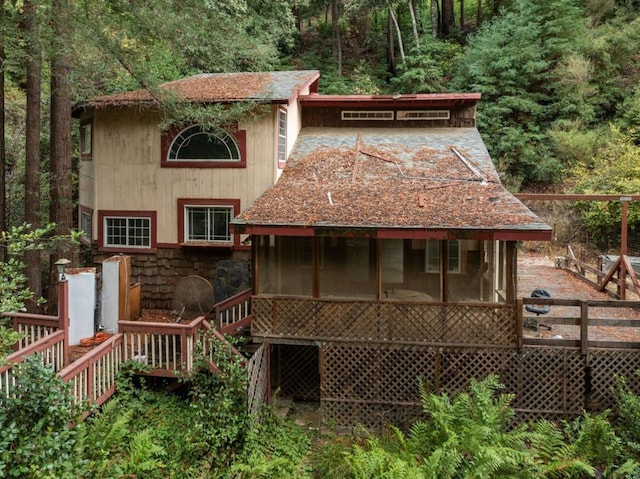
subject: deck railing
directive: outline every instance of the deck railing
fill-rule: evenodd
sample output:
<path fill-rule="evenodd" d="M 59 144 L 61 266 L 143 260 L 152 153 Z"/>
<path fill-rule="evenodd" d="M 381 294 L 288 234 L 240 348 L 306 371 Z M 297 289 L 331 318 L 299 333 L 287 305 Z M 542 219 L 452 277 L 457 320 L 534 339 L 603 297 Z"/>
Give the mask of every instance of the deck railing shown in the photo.
<path fill-rule="evenodd" d="M 640 349 L 640 301 L 623 301 L 589 300 L 542 298 L 523 298 L 518 301 L 517 325 L 519 345 L 540 345 L 574 347 L 579 347 L 585 356 L 591 348 L 615 348 Z M 525 316 L 526 305 L 549 306 L 550 310 L 549 315 Z M 527 321 L 536 329 L 549 332 L 543 337 L 538 337 L 527 331 Z M 603 315 L 622 309 L 627 313 L 620 318 L 602 318 Z M 596 308 L 601 310 L 594 314 Z"/>
<path fill-rule="evenodd" d="M 193 366 L 193 359 L 194 348 L 205 317 L 199 317 L 187 324 L 175 324 L 133 321 L 119 321 L 119 327 L 124 336 L 123 361 L 135 360 L 151 368 L 150 375 L 173 377 L 179 372 L 188 372 Z"/>
<path fill-rule="evenodd" d="M 262 295 L 253 297 L 252 326 L 252 335 L 281 342 L 347 341 L 354 342 L 385 342 L 409 345 L 456 345 L 508 347 L 515 347 L 515 306 L 496 303 L 478 304 L 409 302 L 391 301 L 371 301 L 352 299 L 313 299 Z"/>
<path fill-rule="evenodd" d="M 251 320 L 251 302 L 252 290 L 248 289 L 229 298 L 215 305 L 215 319 L 217 329 L 224 334 L 232 334 L 244 326 L 248 325 Z"/>
<path fill-rule="evenodd" d="M 27 313 L 20 313 L 15 312 L 11 313 L 3 313 L 2 316 L 12 319 L 14 330 L 22 335 L 22 337 L 13 349 L 18 350 L 27 347 L 46 336 L 61 329 L 60 318 L 57 316 L 52 316 Z"/>
<path fill-rule="evenodd" d="M 5 396 L 11 395 L 16 383 L 15 366 L 34 354 L 39 354 L 42 360 L 43 364 L 51 366 L 55 372 L 62 370 L 64 363 L 64 343 L 65 335 L 63 331 L 57 331 L 40 339 L 29 346 L 18 351 L 10 355 L 6 358 L 7 365 L 0 367 L 0 392 Z"/>
<path fill-rule="evenodd" d="M 74 404 L 85 403 L 100 405 L 106 401 L 115 391 L 115 379 L 122 363 L 123 349 L 123 334 L 119 333 L 113 336 L 59 372 L 63 380 L 70 383 L 74 399 Z"/>

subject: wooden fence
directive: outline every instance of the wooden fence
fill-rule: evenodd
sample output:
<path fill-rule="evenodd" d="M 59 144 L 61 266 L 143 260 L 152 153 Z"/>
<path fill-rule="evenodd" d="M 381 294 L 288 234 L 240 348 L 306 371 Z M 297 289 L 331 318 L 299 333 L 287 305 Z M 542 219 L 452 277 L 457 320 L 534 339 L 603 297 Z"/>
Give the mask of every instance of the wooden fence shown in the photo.
<path fill-rule="evenodd" d="M 585 256 L 577 257 L 570 246 L 567 247 L 567 256 L 556 258 L 556 266 L 562 268 L 595 288 L 604 292 L 613 298 L 620 299 L 623 295 L 622 290 L 625 289 L 625 298 L 627 291 L 638 297 L 638 286 L 635 274 L 627 274 L 623 282 L 619 275 L 615 276 L 611 274 L 612 272 L 603 271 L 601 261 L 597 266 L 593 266 L 586 263 Z M 627 271 L 633 273 L 633 269 L 627 258 L 625 266 Z M 614 286 L 613 290 L 607 287 L 610 282 Z"/>
<path fill-rule="evenodd" d="M 252 335 L 277 342 L 294 341 L 312 343 L 318 341 L 353 341 L 358 342 L 381 341 L 409 345 L 491 345 L 497 347 L 512 347 L 515 340 L 515 306 L 496 303 L 480 304 L 448 304 L 419 302 L 309 299 L 290 297 L 261 296 L 253 297 L 252 326 Z"/>
<path fill-rule="evenodd" d="M 248 390 L 248 411 L 250 415 L 257 415 L 261 407 L 268 398 L 269 390 L 269 346 L 263 343 L 253 355 L 248 362 L 248 375 L 249 379 Z"/>

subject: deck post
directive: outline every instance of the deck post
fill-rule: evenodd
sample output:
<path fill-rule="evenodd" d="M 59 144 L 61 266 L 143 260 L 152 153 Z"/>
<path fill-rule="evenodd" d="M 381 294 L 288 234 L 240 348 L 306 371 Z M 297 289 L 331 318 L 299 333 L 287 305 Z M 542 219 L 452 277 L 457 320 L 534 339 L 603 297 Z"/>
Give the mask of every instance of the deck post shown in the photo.
<path fill-rule="evenodd" d="M 588 365 L 589 357 L 588 330 L 588 302 L 584 300 L 580 302 L 580 332 L 581 354 L 585 357 Z"/>
<path fill-rule="evenodd" d="M 65 279 L 61 279 L 58 283 L 58 329 L 64 331 L 63 352 L 63 366 L 66 367 L 69 363 L 69 314 L 68 281 Z"/>
<path fill-rule="evenodd" d="M 523 301 L 520 297 L 516 300 L 515 317 L 515 340 L 518 350 L 521 350 L 523 346 Z"/>

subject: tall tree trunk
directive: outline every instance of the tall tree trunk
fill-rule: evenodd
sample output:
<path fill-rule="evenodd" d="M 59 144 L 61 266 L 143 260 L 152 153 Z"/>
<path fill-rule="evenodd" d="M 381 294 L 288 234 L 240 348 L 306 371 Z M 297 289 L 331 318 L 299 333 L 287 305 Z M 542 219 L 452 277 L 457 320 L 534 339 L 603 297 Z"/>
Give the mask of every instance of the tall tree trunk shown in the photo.
<path fill-rule="evenodd" d="M 476 27 L 480 27 L 481 24 L 483 19 L 482 10 L 482 0 L 477 0 L 477 12 Z"/>
<path fill-rule="evenodd" d="M 397 19 L 394 13 L 391 5 L 389 5 L 388 10 L 392 21 L 396 31 L 398 42 L 398 46 L 401 57 L 401 60 L 404 64 L 405 60 L 405 56 L 401 32 Z"/>
<path fill-rule="evenodd" d="M 432 36 L 435 40 L 438 36 L 440 22 L 439 17 L 439 7 L 438 0 L 431 0 L 431 6 L 430 10 L 431 18 L 431 22 Z"/>
<path fill-rule="evenodd" d="M 333 42 L 334 54 L 336 55 L 337 63 L 337 70 L 339 75 L 342 75 L 342 42 L 339 21 L 340 0 L 332 0 L 332 24 Z"/>
<path fill-rule="evenodd" d="M 408 4 L 411 20 L 412 29 L 414 38 L 415 46 L 420 49 L 420 40 L 418 31 L 416 18 L 415 11 L 413 3 L 413 0 L 408 0 Z"/>
<path fill-rule="evenodd" d="M 397 73 L 395 55 L 395 46 L 393 30 L 393 24 L 391 15 L 387 15 L 387 49 L 388 71 L 389 75 L 392 77 L 396 76 Z"/>
<path fill-rule="evenodd" d="M 52 10 L 53 14 L 51 20 L 54 42 L 52 46 L 51 61 L 51 96 L 50 153 L 50 221 L 56 224 L 55 231 L 57 235 L 68 235 L 73 226 L 73 206 L 71 172 L 71 94 L 69 82 L 69 76 L 71 68 L 70 41 L 70 7 L 69 0 L 52 0 Z M 63 257 L 71 259 L 73 252 L 68 243 L 60 243 L 50 257 L 50 285 L 54 286 L 57 273 L 54 266 L 55 261 Z M 57 302 L 55 296 L 56 288 L 52 287 L 49 290 L 49 305 L 54 306 Z"/>
<path fill-rule="evenodd" d="M 39 45 L 36 12 L 36 5 L 30 0 L 24 0 L 24 17 L 23 26 L 25 38 L 27 58 L 26 115 L 26 125 L 25 134 L 26 140 L 25 163 L 25 221 L 31 225 L 32 229 L 39 228 L 41 224 L 40 215 L 40 141 L 41 103 L 41 54 Z M 33 250 L 25 252 L 26 275 L 28 288 L 33 292 L 35 300 L 42 297 L 41 264 L 39 251 Z M 26 307 L 30 311 L 39 311 L 35 302 L 29 302 Z"/>
<path fill-rule="evenodd" d="M 443 37 L 447 37 L 450 35 L 455 24 L 454 9 L 454 0 L 442 0 L 441 33 Z"/>
<path fill-rule="evenodd" d="M 463 30 L 464 28 L 465 23 L 464 16 L 465 12 L 464 11 L 465 2 L 464 0 L 460 0 L 460 22 L 459 20 L 460 29 Z"/>
<path fill-rule="evenodd" d="M 5 51 L 2 37 L 0 37 L 0 232 L 6 231 L 7 227 L 6 220 L 7 216 L 6 205 L 6 154 L 5 131 L 5 76 L 4 72 L 5 58 Z M 0 262 L 6 261 L 7 257 L 7 249 L 0 243 Z M 0 25 L 4 20 L 4 1 L 0 0 Z"/>

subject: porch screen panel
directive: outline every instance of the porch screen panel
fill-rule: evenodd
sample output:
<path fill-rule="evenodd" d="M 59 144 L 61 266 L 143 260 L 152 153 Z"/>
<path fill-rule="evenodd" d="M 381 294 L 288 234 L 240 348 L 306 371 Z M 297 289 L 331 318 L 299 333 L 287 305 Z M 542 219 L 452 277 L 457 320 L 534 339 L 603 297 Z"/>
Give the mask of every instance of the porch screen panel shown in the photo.
<path fill-rule="evenodd" d="M 497 287 L 495 251 L 496 243 L 492 241 L 470 240 L 459 240 L 459 254 L 457 261 L 458 269 L 454 272 L 449 267 L 448 278 L 448 293 L 447 297 L 449 302 L 495 302 L 497 298 L 496 291 Z"/>
<path fill-rule="evenodd" d="M 426 249 L 429 242 L 397 239 L 383 239 L 380 243 L 380 258 L 382 287 L 381 300 L 389 300 L 426 302 L 439 302 L 439 256 L 435 258 L 435 272 L 425 271 L 425 262 L 428 257 Z"/>
<path fill-rule="evenodd" d="M 305 237 L 287 237 L 261 236 L 258 242 L 258 260 L 257 275 L 259 294 L 273 294 L 303 296 L 312 296 L 312 239 Z"/>
<path fill-rule="evenodd" d="M 318 250 L 319 262 L 319 281 L 320 297 L 348 297 L 376 299 L 376 272 L 375 241 L 367 238 L 346 238 L 330 237 L 317 239 L 320 243 Z"/>

